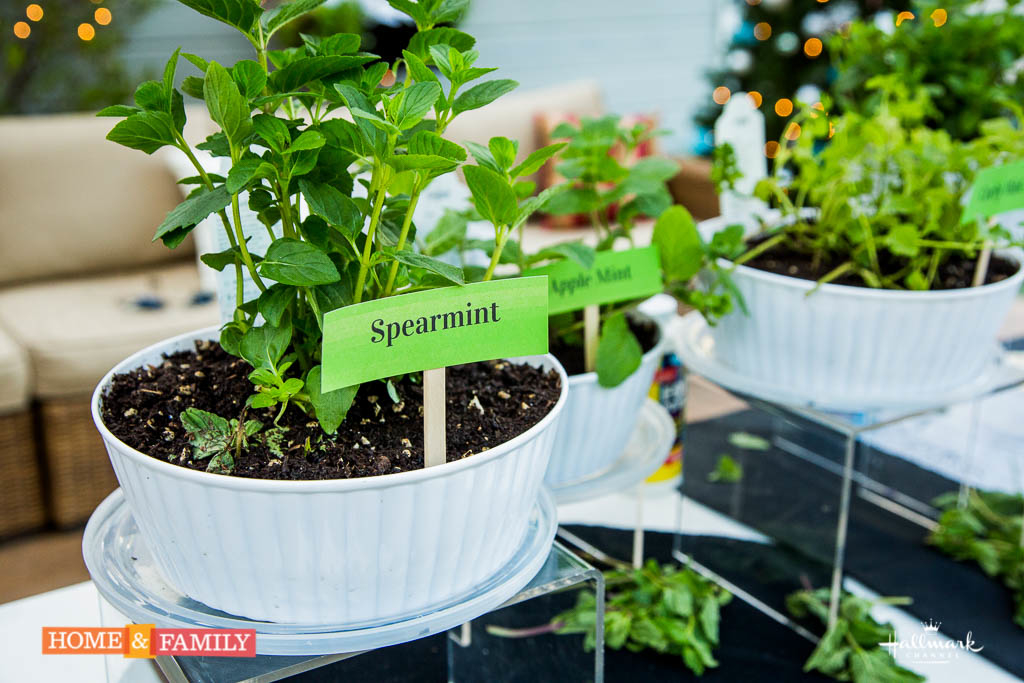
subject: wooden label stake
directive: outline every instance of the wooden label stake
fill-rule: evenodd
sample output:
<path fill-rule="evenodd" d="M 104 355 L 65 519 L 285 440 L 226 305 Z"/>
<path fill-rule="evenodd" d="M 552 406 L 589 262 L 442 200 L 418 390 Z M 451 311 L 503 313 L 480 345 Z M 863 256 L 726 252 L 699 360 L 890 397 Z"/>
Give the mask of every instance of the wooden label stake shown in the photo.
<path fill-rule="evenodd" d="M 599 341 L 600 323 L 600 310 L 598 305 L 589 305 L 583 308 L 584 328 L 584 348 L 585 372 L 593 372 L 596 368 L 596 358 Z"/>
<path fill-rule="evenodd" d="M 424 429 L 424 466 L 429 467 L 444 464 L 446 460 L 446 372 L 445 367 L 423 371 Z"/>
<path fill-rule="evenodd" d="M 992 245 L 990 241 L 985 241 L 984 245 L 977 262 L 974 277 L 972 283 L 973 288 L 983 285 L 987 277 L 987 273 L 990 264 L 992 249 Z"/>

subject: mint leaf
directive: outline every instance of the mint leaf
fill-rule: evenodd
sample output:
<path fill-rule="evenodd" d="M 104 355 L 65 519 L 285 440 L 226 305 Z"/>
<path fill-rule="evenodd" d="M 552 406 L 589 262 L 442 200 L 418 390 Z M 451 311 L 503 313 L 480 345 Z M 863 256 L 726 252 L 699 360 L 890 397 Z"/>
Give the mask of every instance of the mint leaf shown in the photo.
<path fill-rule="evenodd" d="M 693 218 L 685 208 L 676 204 L 667 210 L 656 220 L 652 241 L 659 249 L 662 269 L 668 281 L 687 282 L 698 273 L 704 262 L 704 249 Z"/>
<path fill-rule="evenodd" d="M 496 226 L 508 226 L 516 220 L 518 212 L 518 201 L 514 190 L 509 184 L 506 179 L 489 169 L 478 166 L 466 166 L 463 170 L 478 212 L 487 220 Z"/>
<path fill-rule="evenodd" d="M 107 134 L 106 138 L 118 144 L 150 154 L 165 146 L 176 144 L 176 138 L 174 134 L 174 123 L 170 115 L 161 111 L 143 111 L 130 115 L 118 124 Z"/>
<path fill-rule="evenodd" d="M 253 30 L 256 22 L 264 12 L 255 0 L 177 0 L 181 3 L 204 15 L 235 27 L 255 43 Z"/>
<path fill-rule="evenodd" d="M 316 183 L 305 180 L 299 180 L 299 188 L 309 204 L 311 211 L 325 219 L 330 224 L 336 226 L 353 240 L 363 225 L 363 216 L 359 209 L 351 199 L 339 190 L 329 185 Z"/>
<path fill-rule="evenodd" d="M 274 241 L 269 247 L 263 260 L 259 265 L 261 275 L 282 284 L 305 287 L 331 283 L 339 280 L 340 276 L 335 266 L 327 254 L 308 243 L 292 238 L 283 238 Z"/>
<path fill-rule="evenodd" d="M 211 118 L 221 126 L 230 143 L 234 146 L 240 145 L 252 130 L 249 106 L 231 75 L 225 68 L 216 62 L 210 62 L 206 74 L 204 85 L 204 96 Z"/>
<path fill-rule="evenodd" d="M 323 4 L 326 0 L 290 0 L 263 14 L 262 19 L 264 38 L 268 40 L 277 30 L 295 19 L 311 11 Z"/>
<path fill-rule="evenodd" d="M 406 89 L 400 103 L 394 123 L 402 130 L 407 130 L 412 128 L 423 119 L 425 115 L 433 109 L 434 105 L 441 93 L 441 86 L 436 82 L 419 82 Z"/>
<path fill-rule="evenodd" d="M 618 313 L 604 321 L 598 346 L 596 364 L 598 384 L 603 387 L 612 388 L 619 385 L 639 368 L 643 354 L 642 347 L 631 330 L 623 313 Z"/>
<path fill-rule="evenodd" d="M 480 108 L 492 102 L 518 87 L 518 82 L 508 79 L 501 79 L 482 83 L 473 87 L 459 95 L 453 104 L 452 110 L 456 114 Z"/>
<path fill-rule="evenodd" d="M 211 190 L 201 190 L 191 196 L 169 212 L 157 230 L 153 240 L 160 239 L 168 246 L 172 248 L 178 246 L 195 226 L 209 215 L 226 207 L 231 202 L 231 196 L 223 185 Z"/>
<path fill-rule="evenodd" d="M 321 393 L 321 381 L 322 367 L 318 365 L 312 368 L 307 375 L 305 384 L 312 404 L 316 412 L 317 418 L 325 432 L 329 434 L 334 434 L 345 418 L 358 391 L 360 385 L 355 385 L 326 393 Z"/>
<path fill-rule="evenodd" d="M 409 250 L 394 251 L 394 258 L 405 265 L 423 269 L 440 276 L 453 283 L 459 285 L 465 284 L 464 275 L 462 269 L 434 258 Z"/>

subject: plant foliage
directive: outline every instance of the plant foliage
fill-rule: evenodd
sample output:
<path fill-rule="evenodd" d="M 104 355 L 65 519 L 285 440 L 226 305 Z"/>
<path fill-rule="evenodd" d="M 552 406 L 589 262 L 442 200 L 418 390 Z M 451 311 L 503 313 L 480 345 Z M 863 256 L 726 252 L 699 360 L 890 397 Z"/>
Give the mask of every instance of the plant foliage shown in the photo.
<path fill-rule="evenodd" d="M 607 596 L 604 625 L 605 646 L 618 650 L 625 647 L 634 653 L 649 648 L 657 652 L 681 657 L 687 668 L 699 675 L 709 668 L 717 667 L 718 663 L 713 654 L 719 643 L 720 608 L 731 600 L 731 594 L 687 568 L 660 564 L 651 558 L 641 569 L 619 569 L 605 572 Z M 592 650 L 595 645 L 595 625 L 594 594 L 584 591 L 579 596 L 575 607 L 555 617 L 553 621 L 561 634 L 585 634 L 585 647 Z"/>
<path fill-rule="evenodd" d="M 893 625 L 879 623 L 869 613 L 876 604 L 905 605 L 911 601 L 905 598 L 884 598 L 870 600 L 844 593 L 840 602 L 839 615 L 834 625 L 826 631 L 804 666 L 805 673 L 816 670 L 837 680 L 859 683 L 922 683 L 925 678 L 898 665 L 892 654 L 879 645 L 892 640 L 894 633 Z M 787 596 L 786 605 L 791 614 L 799 619 L 814 617 L 823 624 L 828 624 L 830 589 L 798 591 Z"/>
<path fill-rule="evenodd" d="M 467 150 L 443 136 L 447 127 L 460 113 L 483 107 L 517 86 L 513 80 L 483 78 L 495 69 L 479 67 L 472 36 L 437 24 L 454 20 L 465 11 L 465 0 L 391 0 L 392 6 L 410 16 L 419 28 L 401 59 L 389 64 L 361 50 L 359 35 L 302 36 L 303 46 L 277 50 L 268 47 L 272 35 L 322 4 L 322 0 L 293 0 L 266 11 L 254 0 L 178 0 L 198 12 L 235 28 L 253 45 L 255 58 L 228 67 L 195 55 L 174 53 L 160 80 L 146 81 L 136 89 L 134 106 L 110 106 L 99 115 L 121 118 L 107 136 L 117 143 L 150 154 L 164 147 L 177 148 L 189 158 L 198 174 L 182 181 L 195 189 L 157 228 L 156 237 L 173 249 L 199 222 L 214 215 L 223 227 L 231 248 L 202 258 L 215 269 L 233 268 L 238 286 L 235 317 L 223 327 L 220 340 L 224 350 L 249 362 L 254 392 L 246 404 L 251 410 L 276 409 L 278 419 L 291 406 L 317 418 L 325 431 L 332 434 L 345 418 L 358 386 L 325 393 L 320 387 L 323 315 L 329 311 L 366 300 L 467 281 L 463 271 L 415 249 L 413 214 L 422 191 L 436 178 L 465 166 Z M 523 170 L 513 166 L 516 143 L 496 137 L 486 155 L 474 153 L 479 163 L 463 167 L 480 212 L 496 223 L 495 261 L 500 260 L 507 233 L 543 204 L 546 198 L 527 198 L 515 181 Z M 186 116 L 181 92 L 173 85 L 181 56 L 201 73 L 184 79 L 182 90 L 205 101 L 209 115 L 221 128 L 198 147 L 231 162 L 226 179 L 207 172 L 183 137 Z M 273 240 L 265 254 L 251 254 L 242 231 L 240 196 L 244 195 Z M 260 292 L 257 299 L 243 301 L 243 272 L 253 280 Z M 401 65 L 406 78 L 394 81 Z"/>
<path fill-rule="evenodd" d="M 999 579 L 1011 590 L 1014 607 L 1014 622 L 1024 628 L 1024 548 L 1021 543 L 1024 520 L 1024 498 L 1018 495 L 970 490 L 961 505 L 957 494 L 953 493 L 940 497 L 934 503 L 944 510 L 937 525 L 927 541 L 943 552 L 960 561 L 972 561 L 978 564 L 987 575 Z"/>
<path fill-rule="evenodd" d="M 901 21 L 897 27 L 886 30 L 873 22 L 857 21 L 852 23 L 847 34 L 832 36 L 829 47 L 837 58 L 838 76 L 830 88 L 843 111 L 871 114 L 882 104 L 883 94 L 871 87 L 871 80 L 878 74 L 897 73 L 909 89 L 925 89 L 931 96 L 931 106 L 922 120 L 928 127 L 946 130 L 954 140 L 970 140 L 984 134 L 981 126 L 986 120 L 1014 112 L 1024 97 L 1024 81 L 1018 75 L 1019 61 L 1024 55 L 1020 40 L 1024 30 L 1024 18 L 1017 10 L 1020 0 L 1009 0 L 1000 8 L 990 6 L 980 11 L 973 0 L 919 0 L 910 7 L 914 18 Z"/>
<path fill-rule="evenodd" d="M 869 86 L 878 91 L 879 105 L 869 116 L 852 111 L 830 120 L 821 109 L 809 108 L 793 120 L 800 137 L 794 142 L 781 144 L 773 175 L 757 184 L 756 195 L 779 206 L 783 217 L 780 225 L 770 228 L 762 241 L 735 260 L 741 264 L 771 249 L 807 256 L 822 284 L 842 277 L 875 288 L 921 290 L 944 288 L 940 268 L 954 259 L 962 262 L 977 259 L 987 245 L 995 249 L 1016 245 L 1007 230 L 971 216 L 961 221 L 962 202 L 979 170 L 1024 156 L 1024 135 L 1017 121 L 1001 118 L 982 122 L 979 137 L 967 142 L 955 141 L 946 130 L 928 128 L 923 120 L 932 109 L 932 99 L 924 88 L 908 89 L 901 73 L 874 77 Z"/>

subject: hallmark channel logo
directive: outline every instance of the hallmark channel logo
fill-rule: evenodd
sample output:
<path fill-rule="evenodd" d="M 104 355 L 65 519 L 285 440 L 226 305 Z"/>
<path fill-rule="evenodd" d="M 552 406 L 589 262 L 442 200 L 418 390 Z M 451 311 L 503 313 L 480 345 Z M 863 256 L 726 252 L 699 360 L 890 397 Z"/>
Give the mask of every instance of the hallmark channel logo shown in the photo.
<path fill-rule="evenodd" d="M 153 624 L 134 624 L 121 628 L 89 627 L 42 627 L 42 654 L 89 654 L 122 655 L 129 658 L 152 658 L 158 656 L 255 657 L 256 653 L 256 635 L 254 629 L 175 629 L 155 628 Z"/>
<path fill-rule="evenodd" d="M 968 631 L 964 639 L 960 640 L 949 639 L 938 633 L 942 623 L 930 620 L 921 623 L 925 633 L 912 635 L 908 640 L 897 640 L 894 631 L 887 642 L 878 643 L 882 647 L 888 648 L 895 658 L 899 651 L 899 660 L 904 663 L 937 664 L 946 664 L 959 658 L 962 652 L 980 653 L 984 648 L 974 641 L 972 632 Z"/>

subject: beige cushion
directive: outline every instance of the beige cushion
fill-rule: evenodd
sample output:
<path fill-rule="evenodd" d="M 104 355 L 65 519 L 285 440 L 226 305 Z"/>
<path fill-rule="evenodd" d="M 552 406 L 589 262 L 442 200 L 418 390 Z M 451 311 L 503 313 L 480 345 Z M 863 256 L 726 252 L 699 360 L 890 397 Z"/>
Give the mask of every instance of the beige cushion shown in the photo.
<path fill-rule="evenodd" d="M 176 253 L 150 241 L 168 211 L 181 202 L 181 194 L 167 166 L 158 159 L 118 145 L 104 138 L 118 119 L 97 118 L 90 114 L 0 117 L 0 229 L 0 284 L 137 267 L 143 264 L 179 260 L 191 249 L 190 242 L 179 247 Z"/>
<path fill-rule="evenodd" d="M 602 96 L 599 85 L 593 81 L 579 81 L 553 87 L 522 92 L 515 91 L 480 109 L 460 114 L 447 129 L 445 136 L 459 143 L 471 141 L 486 145 L 490 137 L 503 136 L 519 141 L 519 155 L 520 159 L 537 149 L 539 145 L 535 124 L 535 115 L 545 112 L 554 112 L 572 114 L 579 116 L 600 116 L 603 112 Z"/>
<path fill-rule="evenodd" d="M 29 366 L 26 353 L 10 336 L 0 331 L 0 388 L 0 416 L 20 411 L 27 407 L 30 395 Z"/>
<path fill-rule="evenodd" d="M 19 286 L 0 291 L 0 324 L 28 353 L 31 364 L 34 393 L 39 399 L 90 393 L 98 381 L 114 365 L 136 351 L 173 335 L 219 323 L 216 301 L 197 306 L 189 305 L 198 288 L 198 275 L 193 261 L 151 269 L 145 273 L 87 278 Z M 163 309 L 145 311 L 132 303 L 145 294 L 163 300 Z"/>

